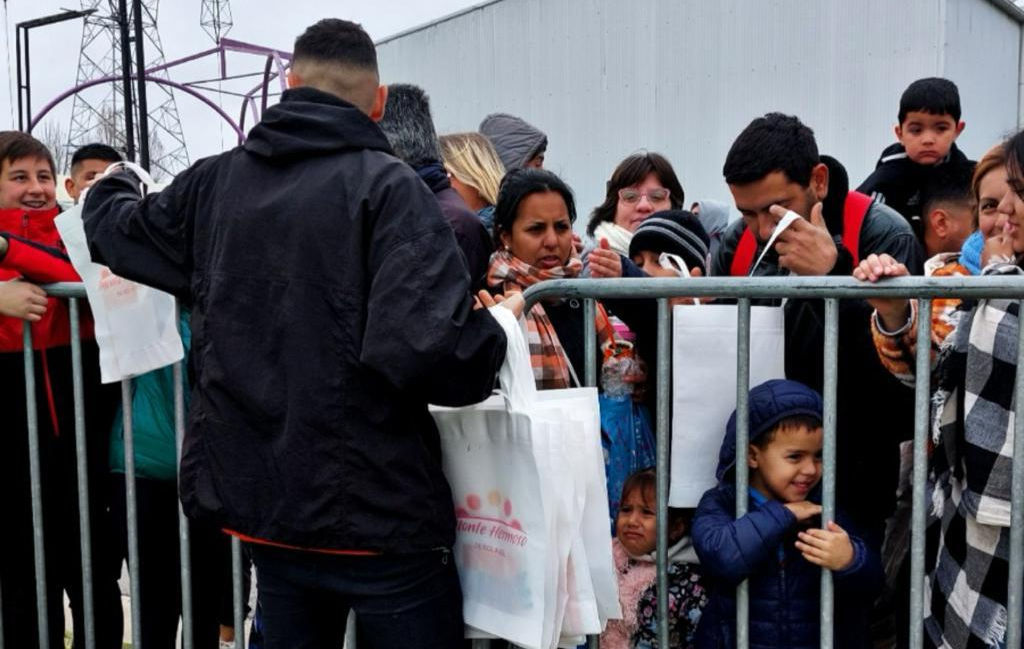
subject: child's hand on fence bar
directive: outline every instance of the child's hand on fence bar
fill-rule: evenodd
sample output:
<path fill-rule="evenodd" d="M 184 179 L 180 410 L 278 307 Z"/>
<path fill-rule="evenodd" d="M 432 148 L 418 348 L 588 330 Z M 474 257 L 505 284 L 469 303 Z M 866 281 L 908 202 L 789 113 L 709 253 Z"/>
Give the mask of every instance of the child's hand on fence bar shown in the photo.
<path fill-rule="evenodd" d="M 834 240 L 828 230 L 822 214 L 822 205 L 819 201 L 813 206 L 810 216 L 796 220 L 779 235 L 774 246 L 778 254 L 779 266 L 801 276 L 823 276 L 828 274 L 834 267 L 838 258 L 838 251 Z M 787 209 L 774 204 L 770 209 L 771 213 L 780 219 L 786 215 Z"/>
<path fill-rule="evenodd" d="M 33 284 L 19 280 L 12 280 L 0 283 L 0 314 L 33 322 L 39 321 L 47 309 L 47 297 L 44 290 Z"/>
<path fill-rule="evenodd" d="M 906 266 L 887 254 L 870 254 L 858 264 L 853 273 L 853 277 L 861 281 L 876 282 L 884 278 L 906 276 L 910 274 Z M 889 331 L 897 331 L 905 325 L 909 316 L 909 300 L 902 298 L 867 298 L 866 302 L 877 311 L 882 325 Z"/>
<path fill-rule="evenodd" d="M 607 239 L 602 238 L 599 243 L 599 247 L 593 250 L 589 257 L 590 275 L 594 278 L 614 278 L 622 276 L 622 269 L 621 260 L 618 252 L 611 250 Z"/>
<path fill-rule="evenodd" d="M 798 522 L 804 521 L 820 514 L 822 510 L 821 505 L 806 501 L 798 501 L 800 502 L 785 503 L 784 505 L 796 518 Z"/>
<path fill-rule="evenodd" d="M 842 570 L 850 565 L 854 558 L 854 549 L 847 533 L 833 521 L 829 521 L 826 529 L 811 529 L 799 532 L 796 547 L 807 561 L 834 571 Z"/>

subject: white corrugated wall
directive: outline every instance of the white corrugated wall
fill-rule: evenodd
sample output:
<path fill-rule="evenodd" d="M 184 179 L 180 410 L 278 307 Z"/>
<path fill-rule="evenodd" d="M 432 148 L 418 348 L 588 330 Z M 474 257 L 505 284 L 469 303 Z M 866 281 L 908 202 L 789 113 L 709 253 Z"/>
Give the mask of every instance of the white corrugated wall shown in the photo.
<path fill-rule="evenodd" d="M 631 0 L 502 0 L 382 42 L 378 49 L 384 83 L 413 82 L 428 90 L 439 133 L 476 129 L 483 116 L 496 110 L 521 115 L 549 135 L 548 167 L 564 176 L 577 193 L 581 220 L 603 197 L 605 181 L 620 158 L 641 147 L 662 152 L 672 160 L 687 193 L 687 203 L 696 198 L 730 199 L 720 169 L 732 140 L 753 117 L 774 109 L 798 115 L 816 131 L 820 149 L 845 162 L 854 185 L 869 173 L 880 150 L 892 141 L 899 96 L 909 82 L 923 76 L 946 75 L 960 85 L 967 129 L 961 141 L 968 155 L 979 156 L 990 143 L 1017 126 L 1021 25 L 987 0 Z"/>

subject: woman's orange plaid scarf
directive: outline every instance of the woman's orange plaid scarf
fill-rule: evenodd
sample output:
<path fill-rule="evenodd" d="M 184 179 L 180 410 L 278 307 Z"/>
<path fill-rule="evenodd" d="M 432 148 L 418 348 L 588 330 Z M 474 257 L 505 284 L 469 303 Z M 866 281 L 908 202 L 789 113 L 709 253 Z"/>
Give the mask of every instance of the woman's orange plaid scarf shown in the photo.
<path fill-rule="evenodd" d="M 525 316 L 528 342 L 535 380 L 538 389 L 559 389 L 572 387 L 572 374 L 569 361 L 559 340 L 555 329 L 541 304 L 537 302 Z M 503 294 L 523 291 L 528 287 L 545 280 L 574 278 L 580 274 L 583 264 L 577 256 L 571 257 L 566 265 L 550 269 L 538 269 L 516 257 L 506 250 L 500 250 L 492 256 L 487 278 L 487 285 L 492 288 L 499 288 Z M 599 302 L 596 321 L 598 341 L 601 345 L 614 339 L 607 315 Z"/>

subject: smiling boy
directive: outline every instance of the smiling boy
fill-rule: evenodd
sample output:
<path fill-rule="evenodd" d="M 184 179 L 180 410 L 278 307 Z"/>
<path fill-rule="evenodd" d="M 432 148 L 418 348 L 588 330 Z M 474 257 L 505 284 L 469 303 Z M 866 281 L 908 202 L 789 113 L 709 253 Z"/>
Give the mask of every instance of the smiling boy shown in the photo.
<path fill-rule="evenodd" d="M 41 495 L 46 537 L 45 550 L 49 637 L 63 638 L 62 590 L 68 593 L 75 639 L 84 637 L 85 615 L 80 548 L 76 470 L 76 420 L 72 397 L 74 390 L 71 368 L 71 333 L 68 302 L 49 297 L 37 284 L 81 281 L 64 253 L 54 222 L 58 212 L 53 158 L 43 143 L 22 132 L 0 131 L 0 371 L 7 389 L 0 391 L 4 435 L 0 436 L 0 490 L 7 504 L 4 536 L 0 542 L 0 581 L 3 585 L 3 641 L 7 647 L 38 647 L 33 536 L 24 373 L 23 328 L 29 323 L 33 336 Z M 121 568 L 109 555 L 107 489 L 109 429 L 117 394 L 100 386 L 96 344 L 82 344 L 82 388 L 84 392 L 86 439 L 92 542 L 93 617 L 97 649 L 121 647 L 123 622 L 118 580 Z M 82 310 L 80 338 L 91 343 L 92 321 L 87 309 Z"/>
<path fill-rule="evenodd" d="M 931 77 L 917 80 L 910 84 L 901 97 L 897 123 L 893 129 L 898 141 L 883 150 L 874 172 L 858 187 L 858 191 L 876 197 L 903 215 L 911 224 L 919 238 L 923 237 L 921 223 L 921 190 L 936 169 L 961 166 L 974 166 L 957 147 L 955 141 L 965 128 L 965 123 L 961 118 L 961 106 L 957 86 L 947 79 Z"/>
<path fill-rule="evenodd" d="M 881 585 L 882 573 L 877 553 L 844 522 L 842 527 L 832 520 L 819 528 L 814 522 L 821 512 L 819 483 L 822 477 L 822 400 L 818 393 L 796 381 L 772 380 L 751 389 L 749 396 L 749 444 L 744 457 L 736 446 L 736 413 L 730 418 L 720 454 L 718 473 L 719 484 L 703 494 L 693 522 L 693 543 L 705 574 L 712 580 L 712 594 L 698 628 L 696 647 L 727 647 L 736 644 L 736 584 L 748 579 L 750 646 L 758 649 L 819 647 L 819 567 L 833 571 L 836 589 L 834 638 L 838 647 L 869 647 L 866 626 L 867 613 Z M 748 513 L 736 519 L 735 463 L 745 460 L 750 471 Z"/>

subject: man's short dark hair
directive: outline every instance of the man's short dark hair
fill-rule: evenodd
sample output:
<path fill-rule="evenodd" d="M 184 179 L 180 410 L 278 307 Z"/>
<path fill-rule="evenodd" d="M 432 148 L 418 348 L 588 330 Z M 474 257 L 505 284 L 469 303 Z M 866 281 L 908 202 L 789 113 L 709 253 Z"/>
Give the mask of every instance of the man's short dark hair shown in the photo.
<path fill-rule="evenodd" d="M 753 120 L 741 133 L 734 142 L 727 155 L 723 170 L 726 183 L 732 185 L 743 185 L 758 181 L 775 171 L 783 171 L 789 180 L 805 187 L 809 186 L 813 168 L 820 162 L 818 150 L 813 131 L 796 117 L 774 112 Z"/>
<path fill-rule="evenodd" d="M 898 117 L 898 123 L 903 124 L 909 112 L 922 112 L 935 115 L 942 115 L 947 114 L 952 117 L 954 121 L 959 122 L 961 115 L 960 97 L 957 86 L 951 80 L 935 77 L 930 77 L 917 80 L 910 84 L 901 96 Z"/>
<path fill-rule="evenodd" d="M 413 168 L 418 168 L 441 160 L 440 148 L 430 109 L 429 98 L 422 88 L 409 84 L 389 84 L 385 113 L 377 125 L 382 129 L 397 157 Z"/>
<path fill-rule="evenodd" d="M 941 204 L 953 204 L 961 206 L 970 206 L 973 201 L 972 182 L 974 163 L 970 162 L 950 163 L 938 166 L 929 173 L 921 192 L 921 210 L 922 216 L 926 216 L 934 209 Z"/>
<path fill-rule="evenodd" d="M 51 153 L 43 143 L 27 133 L 19 131 L 0 131 L 0 167 L 5 162 L 10 162 L 27 157 L 38 158 L 46 160 L 52 173 L 56 176 L 56 167 Z"/>
<path fill-rule="evenodd" d="M 71 159 L 70 169 L 73 174 L 76 167 L 82 162 L 86 160 L 100 160 L 110 163 L 121 162 L 125 159 L 117 150 L 108 145 L 100 143 L 90 143 L 78 148 L 74 153 Z"/>
<path fill-rule="evenodd" d="M 293 56 L 295 61 L 308 60 L 336 63 L 377 71 L 377 58 L 374 43 L 360 24 L 340 19 L 323 19 L 308 28 L 296 39 Z"/>

